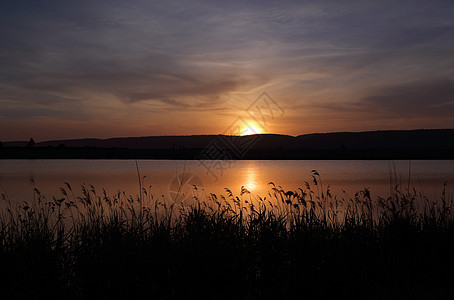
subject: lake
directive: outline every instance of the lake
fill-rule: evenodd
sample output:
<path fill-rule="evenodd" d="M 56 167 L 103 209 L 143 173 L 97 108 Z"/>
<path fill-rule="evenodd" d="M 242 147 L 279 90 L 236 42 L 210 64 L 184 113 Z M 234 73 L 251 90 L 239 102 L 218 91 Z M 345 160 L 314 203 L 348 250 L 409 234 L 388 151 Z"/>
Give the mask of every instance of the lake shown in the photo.
<path fill-rule="evenodd" d="M 356 192 L 365 188 L 369 189 L 373 198 L 389 195 L 391 186 L 398 181 L 405 191 L 410 187 L 432 199 L 438 199 L 443 189 L 444 181 L 448 182 L 447 195 L 452 198 L 454 178 L 454 160 L 383 161 L 377 160 L 370 161 L 360 160 L 345 161 L 329 160 L 287 160 L 283 161 L 269 160 L 215 161 L 141 160 L 137 161 L 131 160 L 0 160 L 0 194 L 5 194 L 13 201 L 30 201 L 33 196 L 33 184 L 47 197 L 62 196 L 60 189 L 65 186 L 64 182 L 68 182 L 76 193 L 80 193 L 80 187 L 83 183 L 94 186 L 98 191 L 105 189 L 109 196 L 123 190 L 128 195 L 136 196 L 139 192 L 138 171 L 143 182 L 142 186 L 156 195 L 163 195 L 169 199 L 173 199 L 177 196 L 188 199 L 195 195 L 202 197 L 210 193 L 226 195 L 224 188 L 230 188 L 234 194 L 239 195 L 243 185 L 253 195 L 266 196 L 270 189 L 270 181 L 287 191 L 305 187 L 305 182 L 309 183 L 315 191 L 323 186 L 325 191 L 329 184 L 332 195 L 353 197 Z M 311 170 L 317 170 L 320 175 L 322 185 L 314 186 Z"/>

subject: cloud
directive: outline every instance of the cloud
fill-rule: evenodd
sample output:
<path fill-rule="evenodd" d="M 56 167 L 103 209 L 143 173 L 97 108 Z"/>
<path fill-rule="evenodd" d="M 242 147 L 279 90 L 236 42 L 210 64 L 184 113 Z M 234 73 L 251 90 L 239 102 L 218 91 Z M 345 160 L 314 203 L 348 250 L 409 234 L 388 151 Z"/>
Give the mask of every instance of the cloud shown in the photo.
<path fill-rule="evenodd" d="M 428 80 L 417 81 L 408 83 L 382 87 L 378 90 L 370 91 L 370 94 L 364 97 L 359 104 L 362 108 L 380 113 L 402 118 L 419 116 L 448 117 L 454 115 L 454 80 L 446 78 L 442 79 L 426 81 Z"/>

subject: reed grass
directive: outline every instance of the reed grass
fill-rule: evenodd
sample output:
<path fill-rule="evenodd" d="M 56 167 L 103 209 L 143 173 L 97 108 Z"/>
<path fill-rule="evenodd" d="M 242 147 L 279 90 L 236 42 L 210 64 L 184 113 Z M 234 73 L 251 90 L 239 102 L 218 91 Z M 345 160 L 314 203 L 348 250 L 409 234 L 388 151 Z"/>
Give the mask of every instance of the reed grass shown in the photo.
<path fill-rule="evenodd" d="M 351 197 L 331 195 L 329 186 L 323 186 L 319 175 L 314 169 L 312 182 L 295 191 L 287 191 L 270 181 L 270 192 L 263 198 L 253 195 L 244 187 L 236 194 L 226 187 L 224 195 L 200 194 L 188 203 L 174 202 L 163 196 L 157 196 L 140 181 L 140 193 L 135 197 L 120 193 L 108 196 L 105 190 L 97 191 L 94 186 L 84 184 L 76 194 L 69 183 L 65 183 L 59 196 L 48 199 L 35 187 L 32 201 L 14 203 L 4 194 L 5 208 L 0 211 L 0 265 L 2 270 L 1 295 L 2 299 L 59 298 L 75 299 L 96 298 L 158 298 L 165 299 L 198 298 L 222 299 L 235 298 L 302 298 L 315 299 L 328 297 L 373 299 L 430 298 L 452 298 L 454 291 L 454 223 L 453 202 L 446 194 L 446 184 L 439 199 L 429 199 L 421 193 L 395 185 L 389 197 L 373 199 L 366 188 Z"/>

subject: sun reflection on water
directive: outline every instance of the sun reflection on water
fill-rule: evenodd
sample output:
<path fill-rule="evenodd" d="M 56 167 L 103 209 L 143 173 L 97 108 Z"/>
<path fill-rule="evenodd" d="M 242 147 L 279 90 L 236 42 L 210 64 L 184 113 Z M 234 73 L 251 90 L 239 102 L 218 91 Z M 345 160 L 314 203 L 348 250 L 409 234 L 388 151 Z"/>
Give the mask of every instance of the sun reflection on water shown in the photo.
<path fill-rule="evenodd" d="M 255 167 L 251 167 L 247 169 L 246 176 L 244 180 L 244 187 L 251 192 L 257 189 L 258 187 L 256 175 L 256 169 Z"/>

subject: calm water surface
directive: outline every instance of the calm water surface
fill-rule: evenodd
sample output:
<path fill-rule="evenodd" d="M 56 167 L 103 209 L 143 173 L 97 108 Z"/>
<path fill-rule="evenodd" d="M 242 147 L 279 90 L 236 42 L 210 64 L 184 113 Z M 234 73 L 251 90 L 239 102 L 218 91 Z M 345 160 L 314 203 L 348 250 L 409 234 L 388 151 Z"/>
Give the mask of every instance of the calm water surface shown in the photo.
<path fill-rule="evenodd" d="M 352 196 L 358 191 L 368 187 L 373 197 L 389 195 L 390 181 L 395 182 L 394 177 L 404 188 L 413 187 L 418 191 L 423 191 L 426 196 L 440 198 L 444 182 L 448 181 L 447 195 L 452 197 L 454 188 L 454 160 L 434 161 L 319 161 L 315 160 L 275 161 L 260 160 L 238 161 L 206 161 L 204 165 L 197 161 L 147 160 L 137 161 L 141 177 L 146 176 L 142 185 L 158 196 L 163 195 L 170 199 L 179 194 L 190 198 L 195 192 L 199 197 L 211 193 L 226 195 L 224 188 L 230 188 L 234 194 L 239 194 L 243 185 L 254 195 L 265 197 L 270 189 L 269 181 L 286 190 L 294 190 L 305 187 L 305 182 L 309 182 L 314 188 L 311 173 L 314 168 L 320 173 L 324 190 L 329 184 L 332 194 Z M 60 188 L 64 186 L 64 182 L 70 183 L 76 193 L 80 193 L 80 186 L 84 183 L 93 185 L 99 192 L 103 187 L 109 196 L 121 191 L 133 196 L 138 195 L 139 189 L 136 161 L 132 160 L 0 160 L 0 194 L 7 194 L 12 201 L 32 200 L 33 192 L 33 183 L 46 197 L 61 196 Z"/>

